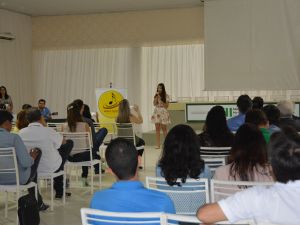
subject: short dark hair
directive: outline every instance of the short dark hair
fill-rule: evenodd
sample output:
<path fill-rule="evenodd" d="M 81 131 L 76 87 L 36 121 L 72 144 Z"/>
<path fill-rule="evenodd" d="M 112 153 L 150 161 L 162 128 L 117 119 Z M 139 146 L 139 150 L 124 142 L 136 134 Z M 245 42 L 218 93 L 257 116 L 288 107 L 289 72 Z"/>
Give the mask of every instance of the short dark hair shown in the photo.
<path fill-rule="evenodd" d="M 12 114 L 9 112 L 4 110 L 0 110 L 0 126 L 2 125 L 7 121 L 12 122 L 13 118 Z"/>
<path fill-rule="evenodd" d="M 105 153 L 105 157 L 107 161 L 108 166 L 109 166 L 118 178 L 120 180 L 128 180 L 135 176 L 137 168 L 138 162 L 138 154 L 136 149 L 132 142 L 122 138 L 116 138 L 110 142 Z"/>
<path fill-rule="evenodd" d="M 84 103 L 81 99 L 77 99 L 72 102 L 77 105 L 79 108 L 80 110 L 84 104 Z"/>
<path fill-rule="evenodd" d="M 22 106 L 22 110 L 27 110 L 33 107 L 29 104 L 23 104 Z"/>
<path fill-rule="evenodd" d="M 255 97 L 254 97 L 252 101 L 253 105 L 252 104 L 252 109 L 262 109 L 264 104 L 264 101 L 262 97 L 257 96 Z"/>
<path fill-rule="evenodd" d="M 244 114 L 250 109 L 251 109 L 252 105 L 252 101 L 250 97 L 249 96 L 245 94 L 246 95 L 241 95 L 237 100 L 237 106 L 240 112 Z"/>
<path fill-rule="evenodd" d="M 271 139 L 269 147 L 272 154 L 271 163 L 275 177 L 278 182 L 285 183 L 292 181 L 300 180 L 300 135 L 295 131 L 287 133 L 281 132 L 277 133 L 275 137 Z"/>
<path fill-rule="evenodd" d="M 268 120 L 264 112 L 258 109 L 252 109 L 254 110 L 249 110 L 246 114 L 245 119 L 245 123 L 248 123 L 256 125 L 256 126 L 263 125 L 267 124 Z"/>
<path fill-rule="evenodd" d="M 280 110 L 274 105 L 270 105 L 272 104 L 268 105 L 267 105 L 263 107 L 263 110 L 266 115 L 268 119 L 270 124 L 275 124 L 273 125 L 279 126 L 280 114 Z"/>
<path fill-rule="evenodd" d="M 42 102 L 46 103 L 46 100 L 44 99 L 40 99 L 39 98 L 38 103 Z"/>
<path fill-rule="evenodd" d="M 26 117 L 29 123 L 31 123 L 36 122 L 40 120 L 42 116 L 40 111 L 41 110 L 37 109 L 34 108 L 30 109 L 27 111 L 27 115 Z"/>

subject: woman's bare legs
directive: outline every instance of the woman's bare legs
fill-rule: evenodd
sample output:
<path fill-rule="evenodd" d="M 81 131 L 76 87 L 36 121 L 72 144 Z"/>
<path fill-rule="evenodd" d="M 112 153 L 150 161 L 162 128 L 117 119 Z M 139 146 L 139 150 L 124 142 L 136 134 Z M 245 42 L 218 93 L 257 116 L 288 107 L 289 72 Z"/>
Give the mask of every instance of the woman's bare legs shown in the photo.
<path fill-rule="evenodd" d="M 161 128 L 163 132 L 164 138 L 166 137 L 167 133 L 167 126 L 162 124 L 161 123 Z"/>
<path fill-rule="evenodd" d="M 160 134 L 161 124 L 157 123 L 155 123 L 156 133 L 156 142 L 157 146 L 156 144 L 157 147 L 155 148 L 160 148 Z"/>

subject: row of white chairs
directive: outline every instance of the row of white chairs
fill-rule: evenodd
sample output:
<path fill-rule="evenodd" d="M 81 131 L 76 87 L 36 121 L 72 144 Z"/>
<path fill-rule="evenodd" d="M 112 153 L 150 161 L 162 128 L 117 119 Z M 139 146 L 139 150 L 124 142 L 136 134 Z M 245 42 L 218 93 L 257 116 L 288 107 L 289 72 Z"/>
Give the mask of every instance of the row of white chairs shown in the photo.
<path fill-rule="evenodd" d="M 113 225 L 114 224 L 128 224 L 132 225 L 137 224 L 148 224 L 167 225 L 190 224 L 188 225 L 197 224 L 203 224 L 196 216 L 189 216 L 185 215 L 173 214 L 158 212 L 112 212 L 106 211 L 87 208 L 81 208 L 81 215 L 82 225 L 107 224 Z M 252 220 L 244 220 L 233 224 L 247 225 L 254 224 Z M 219 222 L 217 223 L 221 225 L 226 224 L 232 224 L 227 221 Z"/>
<path fill-rule="evenodd" d="M 194 215 L 199 207 L 207 203 L 214 202 L 218 201 L 227 197 L 235 193 L 246 189 L 255 186 L 270 186 L 274 184 L 273 182 L 261 182 L 239 181 L 229 181 L 215 180 L 213 179 L 209 182 L 207 178 L 195 179 L 187 179 L 185 183 L 180 186 L 177 185 L 171 186 L 168 185 L 164 178 L 158 177 L 146 177 L 146 188 L 166 193 L 169 197 L 173 200 L 177 214 L 188 215 Z"/>

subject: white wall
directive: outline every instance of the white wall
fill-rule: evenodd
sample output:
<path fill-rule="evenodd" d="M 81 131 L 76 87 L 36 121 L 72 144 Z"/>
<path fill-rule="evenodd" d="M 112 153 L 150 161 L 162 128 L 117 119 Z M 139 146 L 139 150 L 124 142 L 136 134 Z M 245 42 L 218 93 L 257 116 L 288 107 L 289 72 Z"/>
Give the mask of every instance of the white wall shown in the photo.
<path fill-rule="evenodd" d="M 31 17 L 3 10 L 0 9 L 0 33 L 5 32 L 10 32 L 16 35 L 16 39 L 13 41 L 8 41 L 0 40 L 0 85 L 6 86 L 8 93 L 12 98 L 14 106 L 14 112 L 16 112 L 20 109 L 22 104 L 27 102 L 31 103 L 33 99 L 32 70 L 32 40 Z"/>

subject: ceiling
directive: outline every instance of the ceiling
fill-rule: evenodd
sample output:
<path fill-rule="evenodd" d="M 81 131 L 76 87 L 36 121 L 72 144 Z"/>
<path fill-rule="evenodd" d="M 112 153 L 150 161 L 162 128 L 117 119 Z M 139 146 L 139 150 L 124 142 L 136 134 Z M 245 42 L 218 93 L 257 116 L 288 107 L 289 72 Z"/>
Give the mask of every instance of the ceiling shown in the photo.
<path fill-rule="evenodd" d="M 4 9 L 33 16 L 50 15 L 59 15 L 82 14 L 112 12 L 129 11 L 144 10 L 165 9 L 185 7 L 190 7 L 199 6 L 203 5 L 203 0 L 0 0 L 0 8 Z"/>

